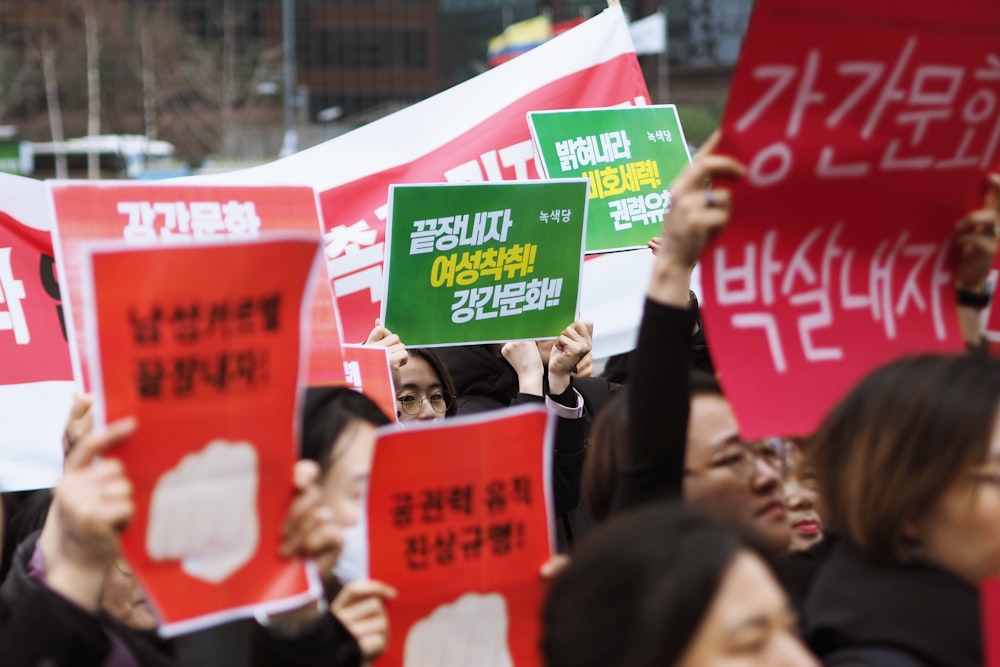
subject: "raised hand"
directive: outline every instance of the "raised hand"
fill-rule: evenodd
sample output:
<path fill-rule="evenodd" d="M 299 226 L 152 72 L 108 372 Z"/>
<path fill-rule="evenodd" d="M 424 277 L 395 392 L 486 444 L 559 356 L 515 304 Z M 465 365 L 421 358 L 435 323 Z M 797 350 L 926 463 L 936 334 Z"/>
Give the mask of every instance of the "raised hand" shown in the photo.
<path fill-rule="evenodd" d="M 559 395 L 568 389 L 572 372 L 586 355 L 592 350 L 593 322 L 576 321 L 565 328 L 553 345 L 550 353 L 548 366 L 549 374 L 549 393 Z"/>

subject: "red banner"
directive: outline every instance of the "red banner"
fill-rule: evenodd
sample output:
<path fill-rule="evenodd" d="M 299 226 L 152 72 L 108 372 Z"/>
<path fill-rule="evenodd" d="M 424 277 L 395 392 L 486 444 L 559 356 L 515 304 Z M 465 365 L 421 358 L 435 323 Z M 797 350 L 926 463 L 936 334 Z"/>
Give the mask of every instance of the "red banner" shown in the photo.
<path fill-rule="evenodd" d="M 55 265 L 50 232 L 52 221 L 45 185 L 41 181 L 0 173 L 0 425 L 0 492 L 50 487 L 58 481 L 62 468 L 62 434 L 74 390 L 69 351 L 65 332 L 62 295 Z"/>
<path fill-rule="evenodd" d="M 551 441 L 550 415 L 542 408 L 532 406 L 405 428 L 380 429 L 372 470 L 367 512 L 370 547 L 370 576 L 396 587 L 400 596 L 388 604 L 393 639 L 379 665 L 453 664 L 441 656 L 461 656 L 455 665 L 538 665 L 539 614 L 545 590 L 538 570 L 552 555 L 550 480 Z"/>
<path fill-rule="evenodd" d="M 51 186 L 57 221 L 57 258 L 66 289 L 70 326 L 71 352 L 74 356 L 74 374 L 84 382 L 88 378 L 85 335 L 81 316 L 80 267 L 80 251 L 85 243 L 105 239 L 122 239 L 137 247 L 157 245 L 184 245 L 199 242 L 227 243 L 256 238 L 263 232 L 279 230 L 297 230 L 316 233 L 320 226 L 315 194 L 309 187 L 245 187 L 134 183 L 94 184 L 82 182 L 67 183 L 53 182 Z M 335 384 L 343 382 L 343 374 L 338 317 L 330 289 L 321 280 L 314 286 L 311 298 L 309 384 Z M 218 280 L 218 270 L 210 265 L 197 268 L 197 274 L 206 285 Z M 132 279 L 140 279 L 144 274 L 140 271 Z"/>
<path fill-rule="evenodd" d="M 732 222 L 704 258 L 706 333 L 728 397 L 732 401 L 743 437 L 809 433 L 845 391 L 872 368 L 904 353 L 962 350 L 963 344 L 956 316 L 949 235 L 966 212 L 982 207 L 985 170 L 997 164 L 1000 144 L 1000 60 L 995 40 L 1000 31 L 1000 4 L 987 0 L 958 0 L 948 3 L 851 0 L 761 0 L 755 7 L 723 123 L 723 140 L 717 152 L 736 156 L 748 166 L 748 175 L 735 185 Z"/>
<path fill-rule="evenodd" d="M 0 212 L 0 357 L 5 361 L 0 366 L 0 385 L 71 379 L 70 359 L 64 331 L 63 313 L 59 283 L 57 279 L 50 234 L 26 226 L 7 214 Z"/>
<path fill-rule="evenodd" d="M 393 421 L 397 421 L 397 413 L 393 378 L 387 349 L 382 347 L 352 344 L 342 346 L 346 384 L 363 393 L 374 401 L 383 412 Z"/>
<path fill-rule="evenodd" d="M 311 270 L 320 270 L 318 237 L 287 233 L 265 241 L 166 248 L 132 249 L 118 241 L 116 249 L 80 255 L 86 276 L 87 325 L 95 335 L 92 353 L 96 424 L 136 415 L 139 425 L 135 435 L 114 451 L 124 464 L 134 488 L 137 513 L 122 537 L 122 550 L 160 616 L 165 635 L 248 614 L 254 605 L 286 606 L 301 603 L 309 588 L 304 564 L 279 558 L 280 531 L 293 494 L 292 471 L 297 449 L 293 428 L 304 365 L 302 329 L 308 309 L 303 304 Z M 212 281 L 203 278 L 206 265 L 214 268 Z"/>

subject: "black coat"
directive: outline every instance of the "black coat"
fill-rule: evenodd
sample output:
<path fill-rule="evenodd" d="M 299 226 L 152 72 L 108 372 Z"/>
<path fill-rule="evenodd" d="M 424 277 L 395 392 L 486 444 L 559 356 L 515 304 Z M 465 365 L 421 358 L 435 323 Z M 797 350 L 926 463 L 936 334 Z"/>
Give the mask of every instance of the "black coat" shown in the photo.
<path fill-rule="evenodd" d="M 567 529 L 571 522 L 579 532 L 589 526 L 589 517 L 582 508 L 578 509 L 580 501 L 580 482 L 588 430 L 593 418 L 618 386 L 602 378 L 574 378 L 570 385 L 579 392 L 584 402 L 584 419 L 558 419 L 555 437 L 555 449 L 553 461 L 553 492 L 556 517 L 559 521 L 559 538 L 560 550 L 564 550 L 573 540 L 572 531 Z M 519 393 L 518 375 L 501 354 L 499 345 L 472 345 L 436 348 L 435 351 L 449 370 L 455 385 L 460 416 L 469 414 L 503 408 L 516 404 L 542 401 L 542 397 Z"/>
<path fill-rule="evenodd" d="M 361 664 L 361 651 L 352 635 L 330 614 L 323 618 L 312 631 L 294 640 L 276 639 L 253 621 L 240 621 L 169 641 L 160 640 L 154 632 L 137 632 L 102 614 L 97 616 L 89 614 L 28 577 L 27 568 L 37 540 L 37 533 L 18 546 L 0 598 L 0 663 L 5 667 L 49 667 L 102 665 L 112 647 L 108 636 L 113 635 L 123 642 L 142 667 L 192 667 L 203 664 L 250 665 L 257 667 L 355 667 Z M 207 659 L 208 653 L 213 647 L 219 656 L 225 656 L 223 662 Z"/>
<path fill-rule="evenodd" d="M 881 661 L 843 663 L 833 656 L 836 651 L 851 648 L 885 647 L 903 653 L 928 667 L 979 667 L 983 660 L 979 599 L 976 589 L 948 572 L 929 564 L 877 565 L 867 562 L 858 549 L 844 539 L 839 539 L 813 581 L 805 606 L 806 638 L 811 648 L 829 665 L 870 665 L 877 667 L 890 663 Z"/>

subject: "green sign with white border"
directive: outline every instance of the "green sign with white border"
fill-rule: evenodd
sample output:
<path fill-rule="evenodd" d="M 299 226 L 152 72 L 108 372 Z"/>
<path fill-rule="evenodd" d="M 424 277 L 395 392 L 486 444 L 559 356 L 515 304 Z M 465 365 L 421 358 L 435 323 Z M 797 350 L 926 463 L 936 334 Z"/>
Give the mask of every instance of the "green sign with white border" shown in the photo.
<path fill-rule="evenodd" d="M 652 237 L 660 235 L 662 218 L 670 206 L 669 184 L 690 161 L 690 155 L 674 104 L 653 106 L 531 112 L 527 116 L 541 173 L 547 178 L 585 177 L 590 181 L 590 202 L 585 252 L 595 253 L 642 248 Z"/>
<path fill-rule="evenodd" d="M 384 287 L 381 321 L 409 346 L 427 346 L 502 342 L 556 337 L 577 315 L 588 204 L 589 180 L 579 179 L 412 185 L 390 186 Z"/>

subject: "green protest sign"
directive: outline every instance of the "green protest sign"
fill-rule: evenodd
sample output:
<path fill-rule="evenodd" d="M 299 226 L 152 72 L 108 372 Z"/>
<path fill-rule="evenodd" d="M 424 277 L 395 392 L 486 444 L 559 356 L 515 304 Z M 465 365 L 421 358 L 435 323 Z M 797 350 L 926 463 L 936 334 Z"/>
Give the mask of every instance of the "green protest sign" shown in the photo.
<path fill-rule="evenodd" d="M 670 204 L 669 184 L 691 159 L 674 105 L 536 112 L 527 114 L 536 151 L 540 158 L 540 170 L 546 178 L 584 177 L 590 180 L 590 201 L 585 252 L 595 253 L 644 247 L 649 240 L 660 233 L 662 219 Z"/>
<path fill-rule="evenodd" d="M 584 179 L 563 180 L 391 186 L 386 234 L 387 247 L 381 317 L 384 324 L 408 345 L 421 346 L 498 342 L 555 337 L 576 318 L 586 223 L 588 182 Z"/>

